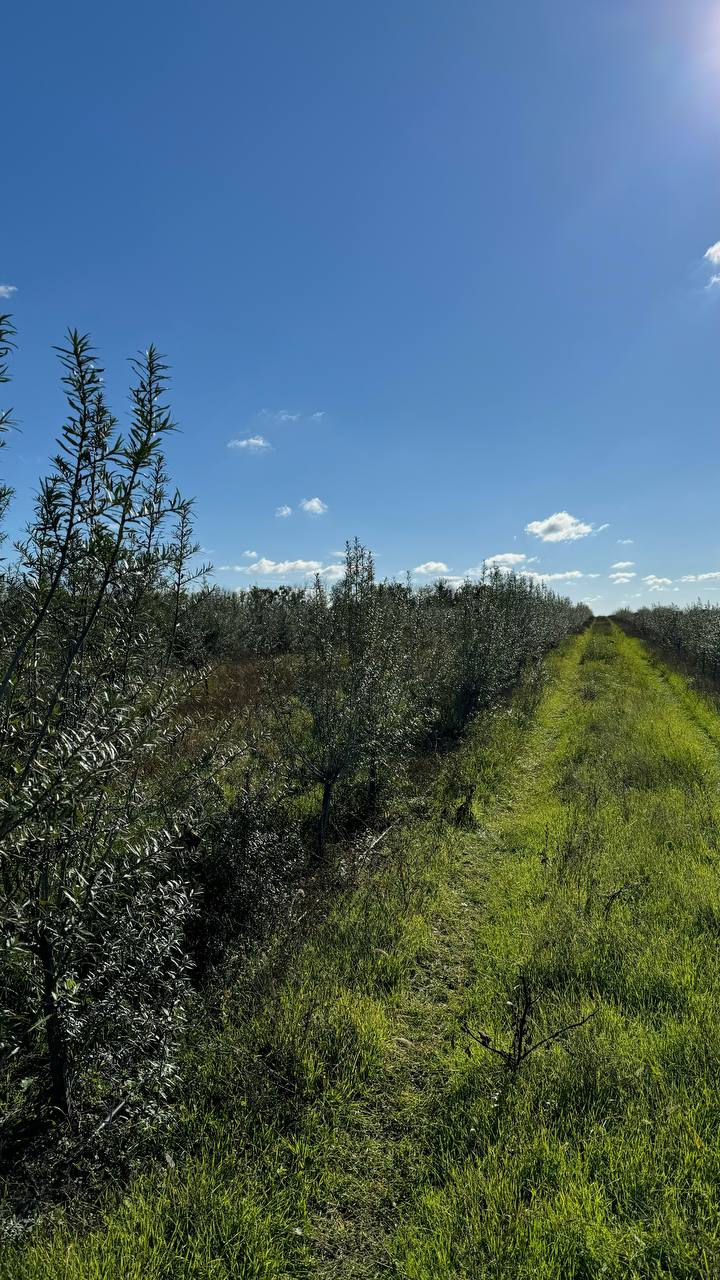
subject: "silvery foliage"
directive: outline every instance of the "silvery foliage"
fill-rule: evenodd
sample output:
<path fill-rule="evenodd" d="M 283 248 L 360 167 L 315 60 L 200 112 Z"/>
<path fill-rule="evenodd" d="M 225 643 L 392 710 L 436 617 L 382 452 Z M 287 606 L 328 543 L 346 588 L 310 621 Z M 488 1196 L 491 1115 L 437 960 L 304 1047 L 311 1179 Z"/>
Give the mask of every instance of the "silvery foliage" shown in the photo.
<path fill-rule="evenodd" d="M 293 639 L 289 663 L 272 668 L 270 701 L 279 712 L 291 758 L 302 777 L 321 788 L 318 848 L 323 853 L 337 788 L 364 775 L 373 796 L 429 735 L 457 734 L 477 711 L 493 707 L 544 654 L 587 620 L 590 610 L 557 596 L 533 581 L 497 571 L 456 588 L 443 583 L 418 592 L 409 584 L 376 582 L 372 554 L 356 541 L 347 545 L 343 576 L 329 591 L 319 577 L 303 603 L 293 601 Z"/>
<path fill-rule="evenodd" d="M 59 352 L 68 409 L 50 474 L 42 481 L 33 516 L 2 579 L 2 635 L 0 639 L 0 933 L 3 948 L 0 1053 L 7 1101 L 1 1119 L 10 1144 L 51 1129 L 72 1160 L 120 1125 L 137 1135 L 167 1102 L 175 1073 L 189 973 L 182 937 L 194 903 L 186 882 L 188 853 L 180 834 L 212 793 L 207 780 L 216 744 L 205 745 L 203 761 L 185 751 L 188 722 L 182 711 L 191 690 L 188 678 L 176 675 L 178 652 L 186 647 L 184 597 L 195 574 L 190 504 L 168 489 L 161 448 L 173 425 L 164 397 L 165 367 L 152 347 L 134 362 L 130 425 L 123 437 L 105 403 L 103 377 L 87 338 L 72 332 Z M 7 354 L 10 330 L 5 319 L 0 347 Z"/>
<path fill-rule="evenodd" d="M 618 610 L 614 616 L 623 622 L 642 638 L 672 650 L 685 658 L 702 673 L 716 679 L 720 674 L 720 606 L 699 602 L 684 608 L 673 605 L 657 605 L 632 611 L 625 609 Z"/>
<path fill-rule="evenodd" d="M 470 717 L 480 711 L 497 705 L 517 682 L 522 672 L 537 665 L 545 654 L 566 636 L 579 629 L 591 614 L 588 608 L 558 596 L 533 580 L 495 569 L 483 575 L 479 581 L 467 581 L 450 594 L 440 585 L 432 592 L 428 592 L 427 605 L 431 620 L 434 614 L 437 655 L 433 661 L 442 728 L 451 733 L 461 731 Z"/>
<path fill-rule="evenodd" d="M 336 787 L 365 772 L 371 793 L 416 738 L 423 719 L 422 699 L 417 696 L 418 674 L 408 658 L 413 619 L 406 593 L 399 603 L 376 585 L 372 554 L 357 541 L 347 544 L 344 574 L 329 592 L 318 575 L 308 596 L 296 631 L 293 658 L 286 667 L 272 669 L 268 696 L 279 718 L 290 757 L 301 776 L 310 784 L 320 785 L 322 791 L 317 842 L 319 855 L 324 852 Z"/>

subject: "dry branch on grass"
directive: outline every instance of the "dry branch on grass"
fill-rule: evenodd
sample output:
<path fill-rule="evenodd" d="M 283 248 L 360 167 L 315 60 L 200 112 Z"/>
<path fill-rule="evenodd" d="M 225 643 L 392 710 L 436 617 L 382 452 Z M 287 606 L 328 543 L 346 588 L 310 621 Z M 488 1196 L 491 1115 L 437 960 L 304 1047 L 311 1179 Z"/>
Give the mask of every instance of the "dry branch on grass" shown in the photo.
<path fill-rule="evenodd" d="M 514 991 L 514 998 L 508 1002 L 512 1010 L 512 1041 L 509 1049 L 504 1049 L 494 1044 L 487 1032 L 473 1030 L 465 1020 L 462 1024 L 463 1030 L 478 1044 L 501 1059 L 509 1071 L 516 1072 L 527 1058 L 537 1051 L 561 1040 L 571 1031 L 584 1025 L 594 1017 L 597 1011 L 593 1009 L 589 1014 L 557 1029 L 535 1042 L 530 1042 L 533 1016 L 538 1008 L 537 996 L 533 994 L 529 980 L 525 973 L 521 973 Z"/>

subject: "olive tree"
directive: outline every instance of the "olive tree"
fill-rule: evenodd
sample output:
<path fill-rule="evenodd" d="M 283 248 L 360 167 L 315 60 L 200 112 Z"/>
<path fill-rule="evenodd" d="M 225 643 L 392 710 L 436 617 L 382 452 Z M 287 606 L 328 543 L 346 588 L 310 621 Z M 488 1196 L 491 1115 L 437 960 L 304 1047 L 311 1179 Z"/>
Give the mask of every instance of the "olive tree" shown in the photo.
<path fill-rule="evenodd" d="M 32 519 L 3 578 L 4 625 L 0 642 L 0 928 L 3 946 L 0 1039 L 9 1103 L 3 1120 L 10 1128 L 32 1110 L 53 1120 L 56 1130 L 88 1141 L 113 1120 L 162 1107 L 173 1077 L 189 970 L 182 937 L 193 902 L 186 875 L 188 848 L 183 832 L 214 795 L 208 772 L 220 739 L 194 757 L 187 741 L 186 703 L 192 683 L 174 664 L 183 619 L 183 598 L 196 574 L 191 505 L 168 488 L 162 448 L 174 425 L 165 401 L 166 369 L 153 347 L 132 363 L 131 419 L 124 435 L 106 404 L 101 370 L 87 338 L 73 331 L 59 352 L 68 409 L 50 472 L 41 483 Z M 0 345 L 7 353 L 10 331 L 5 320 Z"/>
<path fill-rule="evenodd" d="M 358 541 L 347 543 L 344 572 L 329 592 L 318 575 L 310 592 L 292 661 L 273 675 L 274 689 L 272 696 L 290 753 L 305 780 L 321 787 L 317 832 L 317 852 L 322 857 L 326 843 L 334 797 L 338 786 L 365 773 L 371 797 L 377 792 L 379 776 L 408 748 L 418 730 L 419 718 L 407 669 L 401 629 L 393 626 L 394 614 L 377 589 L 372 556 Z"/>

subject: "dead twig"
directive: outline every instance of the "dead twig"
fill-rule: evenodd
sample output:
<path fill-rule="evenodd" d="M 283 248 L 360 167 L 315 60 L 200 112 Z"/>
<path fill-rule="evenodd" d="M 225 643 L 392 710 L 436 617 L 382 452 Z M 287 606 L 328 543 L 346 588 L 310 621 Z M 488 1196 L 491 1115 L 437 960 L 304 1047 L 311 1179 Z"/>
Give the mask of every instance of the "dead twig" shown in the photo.
<path fill-rule="evenodd" d="M 624 893 L 636 890 L 640 890 L 644 887 L 642 882 L 628 882 L 623 884 L 616 889 L 606 894 L 602 895 L 605 899 L 604 914 L 607 917 L 613 905 Z"/>
<path fill-rule="evenodd" d="M 590 1013 L 553 1031 L 538 1041 L 530 1042 L 532 1016 L 537 1007 L 537 998 L 533 993 L 526 975 L 522 972 L 515 988 L 515 999 L 509 1002 L 513 1010 L 512 1028 L 513 1034 L 510 1049 L 504 1049 L 494 1044 L 491 1038 L 486 1032 L 473 1030 L 465 1020 L 461 1025 L 464 1031 L 480 1046 L 502 1059 L 509 1071 L 516 1072 L 527 1058 L 541 1048 L 546 1048 L 565 1037 L 569 1032 L 586 1024 L 596 1015 L 597 1010 L 593 1009 Z"/>

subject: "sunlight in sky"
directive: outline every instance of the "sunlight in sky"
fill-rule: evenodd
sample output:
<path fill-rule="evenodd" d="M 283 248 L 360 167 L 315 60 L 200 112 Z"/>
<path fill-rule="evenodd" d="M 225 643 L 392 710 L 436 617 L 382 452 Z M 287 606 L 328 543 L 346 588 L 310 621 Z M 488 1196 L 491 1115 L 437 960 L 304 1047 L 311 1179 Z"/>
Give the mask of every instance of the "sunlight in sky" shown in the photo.
<path fill-rule="evenodd" d="M 688 73 L 691 83 L 691 90 L 697 107 L 703 112 L 712 112 L 714 117 L 720 105 L 720 4 L 715 1 L 707 7 L 695 18 L 691 20 L 689 44 Z"/>

